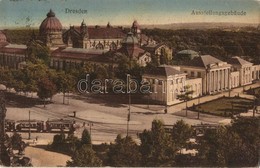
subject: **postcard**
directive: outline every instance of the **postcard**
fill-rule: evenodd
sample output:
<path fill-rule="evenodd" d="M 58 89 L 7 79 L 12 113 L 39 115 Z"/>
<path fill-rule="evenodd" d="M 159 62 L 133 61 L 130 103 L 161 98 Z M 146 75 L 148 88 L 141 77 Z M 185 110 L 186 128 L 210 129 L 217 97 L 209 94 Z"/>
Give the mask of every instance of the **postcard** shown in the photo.
<path fill-rule="evenodd" d="M 259 167 L 259 158 L 260 86 L 260 52 L 259 0 L 54 0 L 0 0 L 0 166 L 15 167 L 104 167 L 108 166 L 115 167 Z"/>

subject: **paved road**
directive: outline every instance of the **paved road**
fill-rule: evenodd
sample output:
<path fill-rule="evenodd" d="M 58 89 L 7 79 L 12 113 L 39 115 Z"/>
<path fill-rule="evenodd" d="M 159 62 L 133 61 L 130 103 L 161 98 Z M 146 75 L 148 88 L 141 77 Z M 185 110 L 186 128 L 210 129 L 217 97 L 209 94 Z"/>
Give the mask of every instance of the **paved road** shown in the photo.
<path fill-rule="evenodd" d="M 38 119 L 46 121 L 46 120 L 54 118 L 62 118 L 66 117 L 71 118 L 74 110 L 78 113 L 75 119 L 81 127 L 76 133 L 79 138 L 83 129 L 83 122 L 87 123 L 91 122 L 93 123 L 92 130 L 92 139 L 94 143 L 110 142 L 114 140 L 118 134 L 126 135 L 127 122 L 128 106 L 127 104 L 111 104 L 106 102 L 102 102 L 90 96 L 75 95 L 71 96 L 69 105 L 63 105 L 62 103 L 63 95 L 59 94 L 53 97 L 54 104 L 48 104 L 45 109 L 42 105 L 36 105 L 32 107 L 25 108 L 9 107 L 7 109 L 7 118 L 17 120 L 28 119 L 28 111 L 31 110 L 31 119 Z M 197 124 L 202 122 L 207 123 L 218 123 L 229 118 L 218 117 L 201 113 L 200 120 L 197 119 L 197 113 L 189 112 L 188 117 L 185 117 L 185 112 L 181 110 L 185 108 L 185 103 L 181 103 L 176 105 L 168 107 L 168 113 L 164 114 L 164 106 L 154 105 L 145 105 L 135 104 L 131 106 L 131 117 L 129 134 L 137 140 L 137 133 L 141 132 L 145 129 L 150 129 L 152 120 L 157 119 L 161 119 L 167 124 L 172 124 L 181 119 L 190 124 Z M 228 96 L 229 92 L 225 92 L 217 95 L 201 97 L 199 102 L 204 102 L 221 97 L 224 95 Z M 32 137 L 38 136 L 47 143 L 48 143 L 52 140 L 53 134 L 46 134 L 32 133 Z M 242 88 L 236 88 L 231 91 L 231 96 L 237 95 L 238 93 L 243 97 L 251 97 L 240 92 L 244 89 Z M 197 104 L 199 100 L 195 99 L 188 102 L 188 105 Z M 260 86 L 260 83 L 245 87 L 247 88 Z M 22 134 L 24 138 L 28 138 L 28 134 L 23 134 Z M 86 128 L 91 129 L 88 125 Z"/>

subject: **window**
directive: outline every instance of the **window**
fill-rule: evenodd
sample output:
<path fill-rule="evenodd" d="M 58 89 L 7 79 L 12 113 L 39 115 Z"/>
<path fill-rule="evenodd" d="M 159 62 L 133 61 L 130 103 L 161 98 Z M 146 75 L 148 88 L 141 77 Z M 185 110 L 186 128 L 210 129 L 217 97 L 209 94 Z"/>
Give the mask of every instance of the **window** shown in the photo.
<path fill-rule="evenodd" d="M 114 51 L 115 49 L 116 51 L 117 47 L 115 43 L 114 42 L 110 44 L 110 50 Z"/>
<path fill-rule="evenodd" d="M 191 77 L 194 77 L 194 73 L 195 72 L 191 71 Z"/>
<path fill-rule="evenodd" d="M 184 82 L 183 81 L 183 78 L 180 78 L 180 83 Z"/>
<path fill-rule="evenodd" d="M 104 47 L 104 46 L 100 43 L 99 42 L 96 46 L 96 49 L 102 49 L 103 51 Z"/>
<path fill-rule="evenodd" d="M 201 72 L 198 72 L 198 76 L 200 79 L 201 75 Z"/>

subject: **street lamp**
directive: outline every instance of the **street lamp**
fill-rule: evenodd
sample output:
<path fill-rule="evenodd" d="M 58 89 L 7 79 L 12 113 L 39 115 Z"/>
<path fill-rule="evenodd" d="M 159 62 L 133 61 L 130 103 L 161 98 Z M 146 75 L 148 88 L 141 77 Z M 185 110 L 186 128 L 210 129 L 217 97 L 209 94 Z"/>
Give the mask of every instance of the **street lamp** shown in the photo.
<path fill-rule="evenodd" d="M 201 94 L 199 94 L 198 101 L 198 107 L 200 107 L 200 101 Z M 198 110 L 198 118 L 197 116 L 198 120 L 200 117 L 200 108 Z"/>
<path fill-rule="evenodd" d="M 131 108 L 131 94 L 129 91 L 129 105 L 128 109 L 127 122 L 127 138 L 129 134 L 129 124 L 130 120 Z"/>
<path fill-rule="evenodd" d="M 28 138 L 30 141 L 31 137 L 31 111 L 29 109 L 29 133 Z"/>
<path fill-rule="evenodd" d="M 91 121 L 89 124 L 88 122 L 88 126 L 90 127 L 90 135 L 91 145 L 91 149 L 92 147 L 92 131 L 91 133 L 93 124 Z"/>

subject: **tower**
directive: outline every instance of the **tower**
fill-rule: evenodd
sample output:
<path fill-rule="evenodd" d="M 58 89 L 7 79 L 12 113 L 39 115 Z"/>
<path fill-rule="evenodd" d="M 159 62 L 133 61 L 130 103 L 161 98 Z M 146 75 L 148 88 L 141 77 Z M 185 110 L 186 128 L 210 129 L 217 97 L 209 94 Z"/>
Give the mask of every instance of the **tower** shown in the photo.
<path fill-rule="evenodd" d="M 135 20 L 132 25 L 131 30 L 135 37 L 136 36 L 139 40 L 141 33 L 141 31 L 140 26 L 137 21 L 138 20 Z"/>
<path fill-rule="evenodd" d="M 80 31 L 81 37 L 80 42 L 79 42 L 82 48 L 87 48 L 88 44 L 88 37 L 89 37 L 88 33 L 88 29 L 86 24 L 84 20 L 83 18 L 83 20 L 80 27 Z"/>

